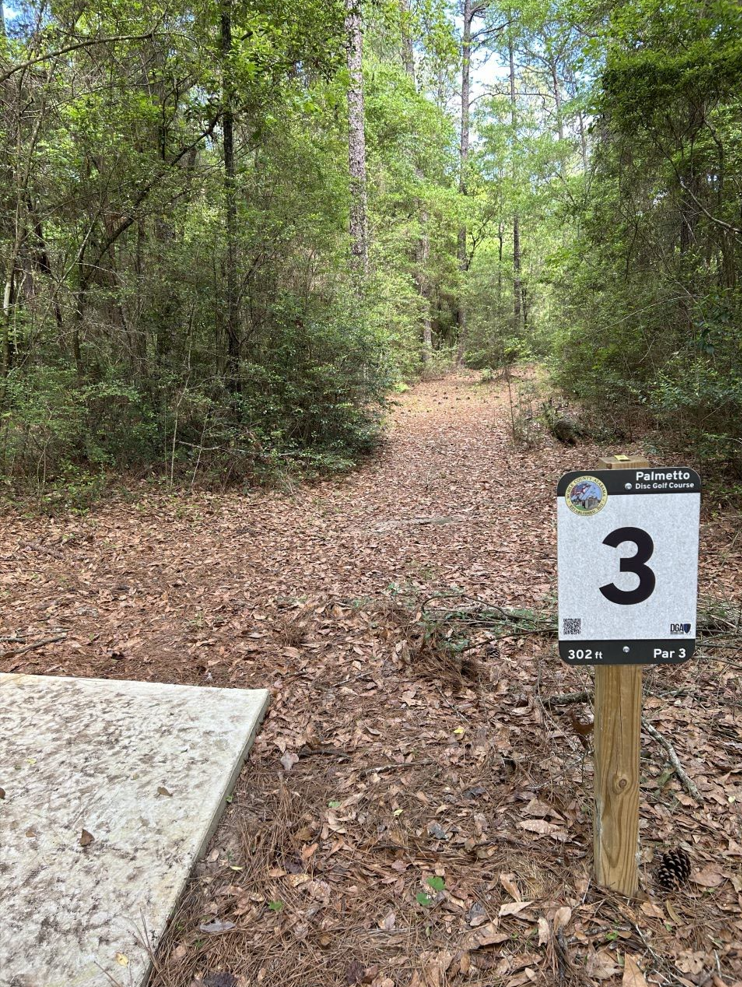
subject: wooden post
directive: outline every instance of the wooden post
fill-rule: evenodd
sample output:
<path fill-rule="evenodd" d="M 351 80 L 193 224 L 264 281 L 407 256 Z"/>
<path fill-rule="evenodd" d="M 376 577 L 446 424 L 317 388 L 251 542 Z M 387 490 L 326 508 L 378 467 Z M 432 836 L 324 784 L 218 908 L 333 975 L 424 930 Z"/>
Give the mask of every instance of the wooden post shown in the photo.
<path fill-rule="evenodd" d="M 642 667 L 638 665 L 596 666 L 595 675 L 594 721 L 595 770 L 594 865 L 596 882 L 601 886 L 631 897 L 636 894 L 638 887 L 639 783 L 642 696 Z M 634 457 L 613 457 L 599 461 L 601 468 L 639 468 L 650 465 L 647 460 Z"/>
<path fill-rule="evenodd" d="M 638 887 L 639 772 L 642 697 L 642 666 L 615 666 L 596 667 L 594 709 L 595 778 L 594 861 L 596 883 L 630 897 L 636 894 Z"/>

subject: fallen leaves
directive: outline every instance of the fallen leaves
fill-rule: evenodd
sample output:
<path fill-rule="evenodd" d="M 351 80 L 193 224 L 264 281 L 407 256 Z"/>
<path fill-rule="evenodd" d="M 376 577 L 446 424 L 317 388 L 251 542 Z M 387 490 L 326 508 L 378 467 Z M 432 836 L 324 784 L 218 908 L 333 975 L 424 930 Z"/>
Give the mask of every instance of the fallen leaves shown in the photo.
<path fill-rule="evenodd" d="M 640 907 L 641 911 L 648 917 L 662 920 L 666 917 L 663 909 L 653 902 L 649 901 L 641 903 Z"/>
<path fill-rule="evenodd" d="M 368 987 L 441 984 L 496 983 L 500 987 L 556 982 L 558 957 L 570 964 L 565 981 L 617 986 L 627 975 L 624 946 L 650 987 L 667 987 L 660 979 L 704 977 L 701 936 L 714 935 L 729 982 L 742 976 L 739 882 L 742 735 L 738 719 L 739 672 L 713 659 L 646 674 L 645 704 L 704 793 L 703 810 L 684 794 L 659 748 L 646 751 L 642 796 L 644 889 L 653 895 L 652 872 L 663 849 L 683 842 L 693 847 L 699 880 L 674 897 L 631 903 L 626 914 L 589 884 L 592 780 L 588 697 L 580 674 L 558 663 L 550 638 L 518 628 L 541 613 L 550 619 L 555 550 L 552 520 L 554 479 L 562 472 L 597 460 L 595 447 L 520 449 L 511 442 L 508 394 L 476 388 L 460 377 L 423 385 L 403 397 L 387 446 L 357 472 L 296 490 L 160 496 L 142 488 L 133 503 L 114 499 L 89 516 L 39 520 L 37 539 L 57 555 L 28 550 L 28 520 L 2 512 L 5 563 L 0 559 L 3 634 L 42 640 L 64 625 L 68 641 L 13 658 L 24 672 L 141 678 L 231 687 L 271 686 L 273 705 L 180 916 L 171 923 L 152 987 L 342 983 L 354 958 Z M 702 593 L 722 579 L 725 600 L 734 597 L 740 547 L 716 520 L 703 531 Z M 474 601 L 521 614 L 498 641 L 487 619 L 436 624 L 421 613 L 430 598 L 456 611 Z M 578 704 L 548 705 L 558 694 L 582 694 Z M 643 951 L 634 925 L 648 938 L 658 959 Z M 407 523 L 446 515 L 452 524 Z M 475 677 L 462 659 L 468 655 L 479 664 Z M 463 627 L 467 651 L 455 651 Z M 442 888 L 425 882 L 446 874 Z"/>
<path fill-rule="evenodd" d="M 423 952 L 419 958 L 419 967 L 413 974 L 409 987 L 445 987 L 447 981 L 446 976 L 455 955 L 449 950 L 441 950 L 437 952 Z"/>
<path fill-rule="evenodd" d="M 293 766 L 299 762 L 299 756 L 295 753 L 286 751 L 279 760 L 287 773 L 290 772 Z"/>
<path fill-rule="evenodd" d="M 463 941 L 462 946 L 463 949 L 470 952 L 485 947 L 507 941 L 510 937 L 509 933 L 499 932 L 499 921 L 493 921 L 484 925 L 469 933 Z"/>
<path fill-rule="evenodd" d="M 200 931 L 211 935 L 217 935 L 231 930 L 235 928 L 235 923 L 228 920 L 216 919 L 210 922 L 202 923 L 198 926 Z"/>
<path fill-rule="evenodd" d="M 500 883 L 507 892 L 516 902 L 520 902 L 522 898 L 520 891 L 514 881 L 514 875 L 501 873 L 499 876 Z"/>
<path fill-rule="evenodd" d="M 520 915 L 523 911 L 532 905 L 532 901 L 515 901 L 517 902 L 507 903 L 501 905 L 498 913 L 500 918 L 508 916 Z"/>
<path fill-rule="evenodd" d="M 691 880 L 702 887 L 711 889 L 719 887 L 727 878 L 720 864 L 716 863 L 710 863 L 700 870 L 691 874 Z"/>
<path fill-rule="evenodd" d="M 557 934 L 568 926 L 572 918 L 572 908 L 568 906 L 560 906 L 555 912 L 553 920 L 553 928 L 554 934 Z"/>
<path fill-rule="evenodd" d="M 621 969 L 616 962 L 616 958 L 608 949 L 590 950 L 585 967 L 585 972 L 589 978 L 600 981 L 609 980 L 621 972 Z"/>
<path fill-rule="evenodd" d="M 544 819 L 527 819 L 519 821 L 518 826 L 526 831 L 540 835 L 547 835 L 558 840 L 565 840 L 569 838 L 567 832 L 561 827 Z"/>
<path fill-rule="evenodd" d="M 624 970 L 622 980 L 622 987 L 648 987 L 647 982 L 641 970 L 636 961 L 630 953 L 624 953 Z"/>

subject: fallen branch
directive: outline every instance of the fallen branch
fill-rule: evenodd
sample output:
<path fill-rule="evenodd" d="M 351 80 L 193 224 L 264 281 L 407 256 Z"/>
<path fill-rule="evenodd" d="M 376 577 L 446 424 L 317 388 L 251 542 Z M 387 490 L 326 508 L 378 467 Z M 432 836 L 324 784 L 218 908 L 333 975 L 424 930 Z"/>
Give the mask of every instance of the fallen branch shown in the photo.
<path fill-rule="evenodd" d="M 422 759 L 411 762 L 391 763 L 363 769 L 360 773 L 362 777 L 375 773 L 379 773 L 391 770 L 399 770 L 410 769 L 420 766 L 438 763 L 432 759 Z"/>
<path fill-rule="evenodd" d="M 308 748 L 304 747 L 299 752 L 299 758 L 301 759 L 313 756 L 325 755 L 339 758 L 343 760 L 349 760 L 351 759 L 350 755 L 340 750 L 323 748 Z"/>
<path fill-rule="evenodd" d="M 703 799 L 698 789 L 681 765 L 677 753 L 672 744 L 642 716 L 642 725 L 649 735 L 665 748 L 668 754 L 670 762 L 678 777 L 688 793 L 700 804 L 703 804 Z"/>
<path fill-rule="evenodd" d="M 592 701 L 593 693 L 586 690 L 578 692 L 558 695 L 540 700 L 544 706 L 559 706 Z"/>
<path fill-rule="evenodd" d="M 64 634 L 52 638 L 48 638 L 25 646 L 16 651 L 6 651 L 1 657 L 2 659 L 18 657 L 27 652 L 41 648 L 46 645 L 59 642 L 65 640 L 68 634 Z"/>

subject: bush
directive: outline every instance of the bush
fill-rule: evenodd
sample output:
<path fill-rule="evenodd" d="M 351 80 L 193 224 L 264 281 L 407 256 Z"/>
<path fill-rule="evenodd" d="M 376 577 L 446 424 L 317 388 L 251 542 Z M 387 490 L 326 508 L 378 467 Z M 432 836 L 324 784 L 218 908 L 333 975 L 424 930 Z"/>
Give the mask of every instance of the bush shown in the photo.
<path fill-rule="evenodd" d="M 329 305 L 315 315 L 289 297 L 276 300 L 270 326 L 245 353 L 240 368 L 240 392 L 230 394 L 222 381 L 195 367 L 186 377 L 164 367 L 146 388 L 125 380 L 123 369 L 112 367 L 96 381 L 81 381 L 70 367 L 32 365 L 10 371 L 1 398 L 0 472 L 7 477 L 30 479 L 40 485 L 85 487 L 85 478 L 109 470 L 146 469 L 165 474 L 170 481 L 200 477 L 222 485 L 252 477 L 261 479 L 285 472 L 288 465 L 310 472 L 344 470 L 373 448 L 379 436 L 385 396 L 399 378 L 393 342 L 368 301 L 366 316 L 353 295 L 350 301 Z"/>
<path fill-rule="evenodd" d="M 569 326 L 560 330 L 555 339 L 552 367 L 555 380 L 567 391 L 588 404 L 599 423 L 610 423 L 614 434 L 631 435 L 632 421 L 638 418 L 658 433 L 652 437 L 663 455 L 685 455 L 697 465 L 742 477 L 742 296 L 733 292 L 712 292 L 681 308 L 675 299 L 664 300 L 658 284 L 642 297 L 636 294 L 631 301 L 636 314 L 623 316 L 611 294 L 594 294 L 592 307 L 585 306 Z"/>

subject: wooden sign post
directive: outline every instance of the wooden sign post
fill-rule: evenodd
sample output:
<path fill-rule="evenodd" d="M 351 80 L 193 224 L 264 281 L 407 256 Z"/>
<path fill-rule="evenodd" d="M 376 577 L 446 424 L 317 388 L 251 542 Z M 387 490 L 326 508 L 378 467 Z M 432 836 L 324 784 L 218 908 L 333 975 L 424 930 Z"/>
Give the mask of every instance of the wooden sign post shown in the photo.
<path fill-rule="evenodd" d="M 632 898 L 638 892 L 639 797 L 642 697 L 642 666 L 611 665 L 595 668 L 594 711 L 594 811 L 593 834 L 595 879 L 598 884 Z M 651 463 L 646 459 L 617 456 L 598 461 L 603 469 L 648 467 Z"/>
<path fill-rule="evenodd" d="M 689 468 L 653 469 L 645 459 L 615 456 L 601 461 L 599 471 L 565 473 L 557 487 L 559 596 L 559 648 L 562 659 L 570 665 L 595 665 L 594 723 L 595 763 L 594 866 L 596 883 L 630 897 L 638 891 L 639 777 L 643 664 L 680 663 L 691 657 L 695 646 L 700 477 Z"/>
<path fill-rule="evenodd" d="M 603 887 L 612 889 L 632 898 L 638 889 L 639 785 L 640 743 L 642 700 L 642 666 L 616 666 L 597 667 L 595 671 L 594 724 L 595 778 L 594 783 L 594 865 L 596 882 Z"/>

